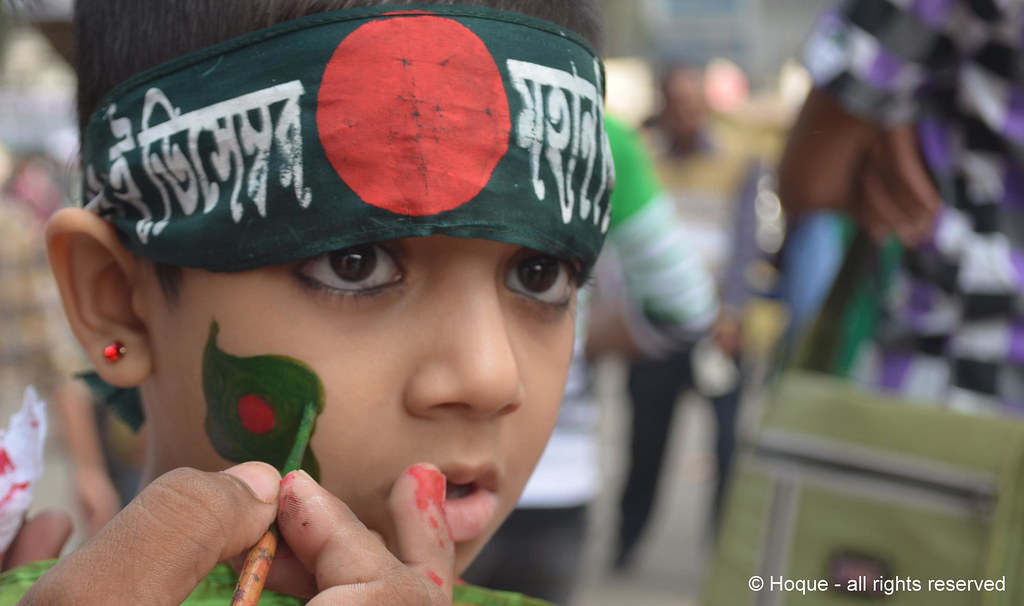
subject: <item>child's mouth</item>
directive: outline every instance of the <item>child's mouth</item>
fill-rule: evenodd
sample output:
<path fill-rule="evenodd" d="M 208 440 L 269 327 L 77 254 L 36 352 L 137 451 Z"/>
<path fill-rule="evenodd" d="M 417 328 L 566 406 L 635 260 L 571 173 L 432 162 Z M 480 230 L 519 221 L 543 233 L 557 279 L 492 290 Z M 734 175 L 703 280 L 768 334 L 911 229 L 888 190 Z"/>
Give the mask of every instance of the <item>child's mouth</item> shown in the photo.
<path fill-rule="evenodd" d="M 446 499 L 449 500 L 461 499 L 467 496 L 475 489 L 475 483 L 461 484 L 456 484 L 449 482 L 446 485 Z"/>
<path fill-rule="evenodd" d="M 496 513 L 497 505 L 497 498 L 494 493 L 483 488 L 477 482 L 463 483 L 454 483 L 448 482 L 446 486 L 446 498 L 445 511 L 451 533 L 452 540 L 456 542 L 472 541 L 482 535 L 491 523 Z"/>

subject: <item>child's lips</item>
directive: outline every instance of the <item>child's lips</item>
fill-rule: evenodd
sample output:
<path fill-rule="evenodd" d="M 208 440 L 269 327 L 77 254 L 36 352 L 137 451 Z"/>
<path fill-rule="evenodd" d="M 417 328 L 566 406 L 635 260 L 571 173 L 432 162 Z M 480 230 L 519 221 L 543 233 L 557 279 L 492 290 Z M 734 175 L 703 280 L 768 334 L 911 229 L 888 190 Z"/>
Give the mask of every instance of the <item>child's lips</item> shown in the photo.
<path fill-rule="evenodd" d="M 482 535 L 494 519 L 497 507 L 497 498 L 494 493 L 481 487 L 475 483 L 468 484 L 449 484 L 445 508 L 446 516 L 451 533 L 452 540 L 456 542 L 462 542 L 474 540 Z"/>

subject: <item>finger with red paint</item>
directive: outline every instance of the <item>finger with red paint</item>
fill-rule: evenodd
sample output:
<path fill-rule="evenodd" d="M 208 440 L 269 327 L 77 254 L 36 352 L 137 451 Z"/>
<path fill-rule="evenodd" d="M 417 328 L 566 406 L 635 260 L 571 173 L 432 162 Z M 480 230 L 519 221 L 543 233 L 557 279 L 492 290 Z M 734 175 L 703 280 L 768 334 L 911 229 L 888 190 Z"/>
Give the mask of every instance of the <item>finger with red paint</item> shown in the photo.
<path fill-rule="evenodd" d="M 325 490 L 308 475 L 301 471 L 288 474 L 282 483 L 278 522 L 283 539 L 298 562 L 313 573 L 318 594 L 308 603 L 314 606 L 322 604 L 364 605 L 402 603 L 451 604 L 454 550 L 443 514 L 444 476 L 432 466 L 421 464 L 407 469 L 392 488 L 389 504 L 398 532 L 397 554 L 393 554 L 375 533 L 371 532 L 342 501 Z M 292 595 L 301 595 L 307 580 L 296 579 L 297 587 L 280 586 L 280 571 L 294 566 L 286 562 L 282 567 L 276 559 L 268 586 Z"/>
<path fill-rule="evenodd" d="M 389 508 L 396 526 L 398 541 L 396 548 L 398 557 L 408 566 L 419 571 L 433 582 L 450 594 L 454 575 L 454 563 L 455 551 L 445 512 L 446 478 L 435 466 L 427 464 L 418 464 L 408 468 L 396 483 L 389 498 Z"/>

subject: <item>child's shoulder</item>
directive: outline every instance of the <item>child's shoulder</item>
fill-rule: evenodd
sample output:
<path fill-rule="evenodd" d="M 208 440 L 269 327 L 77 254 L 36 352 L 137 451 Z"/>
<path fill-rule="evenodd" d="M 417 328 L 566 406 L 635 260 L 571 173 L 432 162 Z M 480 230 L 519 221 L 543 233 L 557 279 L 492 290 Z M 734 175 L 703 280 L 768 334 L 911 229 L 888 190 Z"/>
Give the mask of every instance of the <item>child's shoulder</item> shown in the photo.
<path fill-rule="evenodd" d="M 0 606 L 14 605 L 34 583 L 40 577 L 55 564 L 58 560 L 42 560 L 11 569 L 0 574 Z"/>
<path fill-rule="evenodd" d="M 183 606 L 222 606 L 228 603 L 234 591 L 237 580 L 237 573 L 226 564 L 220 564 L 205 578 L 191 595 L 183 602 Z M 469 585 L 458 585 L 454 587 L 453 606 L 551 606 L 548 602 L 529 598 L 520 594 L 491 590 Z M 0 606 L 14 605 L 41 576 L 56 564 L 58 560 L 46 560 L 20 566 L 0 574 Z M 306 602 L 301 599 L 287 596 L 270 591 L 266 591 L 261 595 L 260 604 L 267 606 L 300 606 Z"/>

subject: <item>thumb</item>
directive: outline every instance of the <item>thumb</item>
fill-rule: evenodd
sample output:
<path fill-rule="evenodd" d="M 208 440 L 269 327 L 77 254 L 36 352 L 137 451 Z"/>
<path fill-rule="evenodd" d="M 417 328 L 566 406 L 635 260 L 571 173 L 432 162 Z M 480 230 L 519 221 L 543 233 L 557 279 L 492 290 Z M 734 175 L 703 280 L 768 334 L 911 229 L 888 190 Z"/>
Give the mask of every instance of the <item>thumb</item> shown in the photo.
<path fill-rule="evenodd" d="M 183 468 L 165 474 L 149 485 L 93 539 L 64 559 L 39 580 L 25 597 L 25 603 L 89 603 L 100 595 L 106 603 L 180 604 L 217 563 L 241 552 L 256 543 L 274 520 L 280 474 L 268 464 L 251 462 L 238 465 L 222 473 L 212 473 Z"/>

